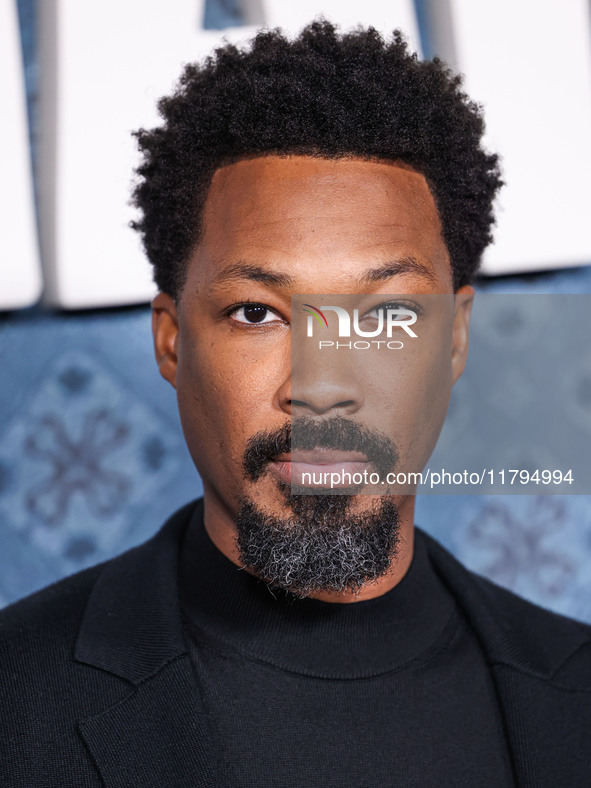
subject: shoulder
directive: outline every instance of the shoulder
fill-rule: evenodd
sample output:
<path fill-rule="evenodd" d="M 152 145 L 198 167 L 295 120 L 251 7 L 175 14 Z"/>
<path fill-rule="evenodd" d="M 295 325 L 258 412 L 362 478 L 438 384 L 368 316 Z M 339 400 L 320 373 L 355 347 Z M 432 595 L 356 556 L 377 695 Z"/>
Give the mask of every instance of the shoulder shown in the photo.
<path fill-rule="evenodd" d="M 425 542 L 432 565 L 451 592 L 480 641 L 490 663 L 515 668 L 534 677 L 547 680 L 570 689 L 591 690 L 591 625 L 546 609 L 524 598 L 467 568 L 436 540 L 418 527 L 418 532 Z"/>
<path fill-rule="evenodd" d="M 6 661 L 13 652 L 23 656 L 27 648 L 34 648 L 35 657 L 43 659 L 43 653 L 50 649 L 55 652 L 60 644 L 67 649 L 77 631 L 88 598 L 96 580 L 104 567 L 109 562 L 104 562 L 63 579 L 33 594 L 14 603 L 0 611 L 0 655 L 5 675 L 7 665 Z"/>
<path fill-rule="evenodd" d="M 147 567 L 138 590 L 141 595 L 145 594 L 145 584 L 153 580 L 154 571 L 162 563 L 164 548 L 169 545 L 173 551 L 178 548 L 178 540 L 198 501 L 189 504 L 175 512 L 153 536 L 141 544 L 108 560 L 71 575 L 0 610 L 0 659 L 4 660 L 13 652 L 21 653 L 28 648 L 34 648 L 31 658 L 43 660 L 49 650 L 55 655 L 66 649 L 71 660 L 76 639 L 90 599 L 96 586 L 105 583 L 112 588 L 110 601 L 111 607 L 125 607 L 125 595 L 138 586 L 138 578 L 130 577 L 137 574 L 138 567 Z M 126 582 L 116 586 L 111 578 L 115 575 L 121 576 Z M 107 607 L 107 594 L 100 596 L 99 607 Z M 113 610 L 106 610 L 109 616 Z"/>
<path fill-rule="evenodd" d="M 134 696 L 139 685 L 183 653 L 184 645 L 176 595 L 176 562 L 183 533 L 199 502 L 192 502 L 172 515 L 156 534 L 145 542 L 112 559 L 66 578 L 0 611 L 0 785 L 63 786 L 64 764 L 68 765 L 69 784 L 90 785 L 102 784 L 86 748 L 80 727 Z"/>
<path fill-rule="evenodd" d="M 111 559 L 65 578 L 11 605 L 0 612 L 0 687 L 9 691 L 14 681 L 21 690 L 30 682 L 40 683 L 57 675 L 88 675 L 89 662 L 86 658 L 89 647 L 100 664 L 102 653 L 119 651 L 123 637 L 128 633 L 133 641 L 133 629 L 149 627 L 158 611 L 164 616 L 171 607 L 176 587 L 175 560 L 184 529 L 198 502 L 192 502 L 173 514 L 161 528 L 148 540 Z M 81 648 L 81 638 L 84 634 L 86 638 Z"/>
<path fill-rule="evenodd" d="M 77 662 L 73 657 L 79 629 L 90 594 L 106 564 L 100 564 L 71 576 L 11 605 L 0 612 L 0 784 L 5 785 L 58 785 L 63 776 L 63 764 L 68 763 L 79 785 L 94 785 L 98 782 L 77 732 L 77 721 L 92 713 L 106 698 L 114 702 L 123 695 L 126 686 Z"/>
<path fill-rule="evenodd" d="M 65 578 L 15 603 L 0 611 L 0 699 L 5 711 L 8 705 L 17 717 L 29 711 L 40 713 L 42 706 L 48 714 L 52 705 L 65 711 L 69 698 L 77 713 L 83 712 L 86 705 L 84 688 L 88 680 L 88 668 L 75 659 L 76 644 L 89 599 L 99 578 L 118 558 L 114 558 Z"/>

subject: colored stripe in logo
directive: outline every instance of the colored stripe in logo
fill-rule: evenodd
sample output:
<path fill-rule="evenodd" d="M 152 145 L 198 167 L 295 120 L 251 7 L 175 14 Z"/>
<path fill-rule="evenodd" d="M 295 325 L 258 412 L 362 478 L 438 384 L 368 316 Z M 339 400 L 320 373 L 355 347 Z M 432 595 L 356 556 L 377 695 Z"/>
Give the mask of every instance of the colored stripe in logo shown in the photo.
<path fill-rule="evenodd" d="M 304 304 L 302 310 L 312 315 L 320 324 L 322 327 L 324 320 L 324 325 L 328 328 L 328 323 L 323 313 L 318 309 L 308 304 Z M 320 316 L 322 320 L 321 322 Z"/>

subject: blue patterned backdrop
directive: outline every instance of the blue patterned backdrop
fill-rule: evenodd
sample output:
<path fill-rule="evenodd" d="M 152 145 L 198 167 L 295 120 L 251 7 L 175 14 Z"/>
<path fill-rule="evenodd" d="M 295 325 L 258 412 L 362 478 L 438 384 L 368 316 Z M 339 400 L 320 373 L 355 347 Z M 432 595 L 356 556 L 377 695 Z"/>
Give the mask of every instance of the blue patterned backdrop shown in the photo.
<path fill-rule="evenodd" d="M 201 493 L 202 487 L 185 446 L 179 423 L 174 392 L 159 376 L 152 353 L 149 307 L 73 314 L 53 313 L 38 308 L 0 316 L 0 515 L 0 607 L 66 575 L 117 554 L 149 537 L 173 510 Z M 563 613 L 591 622 L 591 496 L 486 496 L 427 496 L 418 500 L 416 522 L 447 546 L 469 567 L 532 600 Z M 533 276 L 479 282 L 479 289 L 492 292 L 591 293 L 591 267 Z M 34 34 L 36 0 L 19 0 L 34 154 L 35 147 L 36 73 Z M 239 22 L 239 4 L 209 0 L 205 17 L 209 27 L 223 26 L 228 19 Z M 493 375 L 473 347 L 469 363 L 484 377 Z"/>

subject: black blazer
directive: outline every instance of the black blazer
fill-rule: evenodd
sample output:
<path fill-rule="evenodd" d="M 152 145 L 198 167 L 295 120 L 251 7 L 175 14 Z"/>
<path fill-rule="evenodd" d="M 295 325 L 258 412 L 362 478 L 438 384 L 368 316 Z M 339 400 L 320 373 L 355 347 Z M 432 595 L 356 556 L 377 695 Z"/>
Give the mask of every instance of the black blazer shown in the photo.
<path fill-rule="evenodd" d="M 159 788 L 216 785 L 215 758 L 207 732 L 199 690 L 183 638 L 177 592 L 177 559 L 182 536 L 199 500 L 178 511 L 152 539 L 116 558 L 67 578 L 0 612 L 0 787 L 5 788 L 81 788 L 99 786 L 126 788 Z M 517 786 L 548 788 L 591 786 L 591 627 L 541 609 L 467 570 L 437 542 L 422 531 L 433 565 L 464 611 L 485 652 L 498 695 Z"/>

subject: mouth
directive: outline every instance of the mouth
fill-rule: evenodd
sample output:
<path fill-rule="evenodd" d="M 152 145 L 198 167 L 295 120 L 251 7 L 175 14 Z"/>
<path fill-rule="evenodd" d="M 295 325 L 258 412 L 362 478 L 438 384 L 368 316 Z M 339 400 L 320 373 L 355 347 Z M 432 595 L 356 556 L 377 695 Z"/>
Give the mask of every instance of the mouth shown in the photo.
<path fill-rule="evenodd" d="M 280 455 L 275 461 L 269 464 L 270 469 L 285 482 L 301 485 L 324 487 L 329 485 L 335 488 L 344 487 L 351 487 L 351 480 L 354 474 L 362 474 L 370 469 L 371 464 L 366 455 L 358 452 L 344 452 L 339 450 L 318 448 L 310 451 L 298 450 Z"/>

